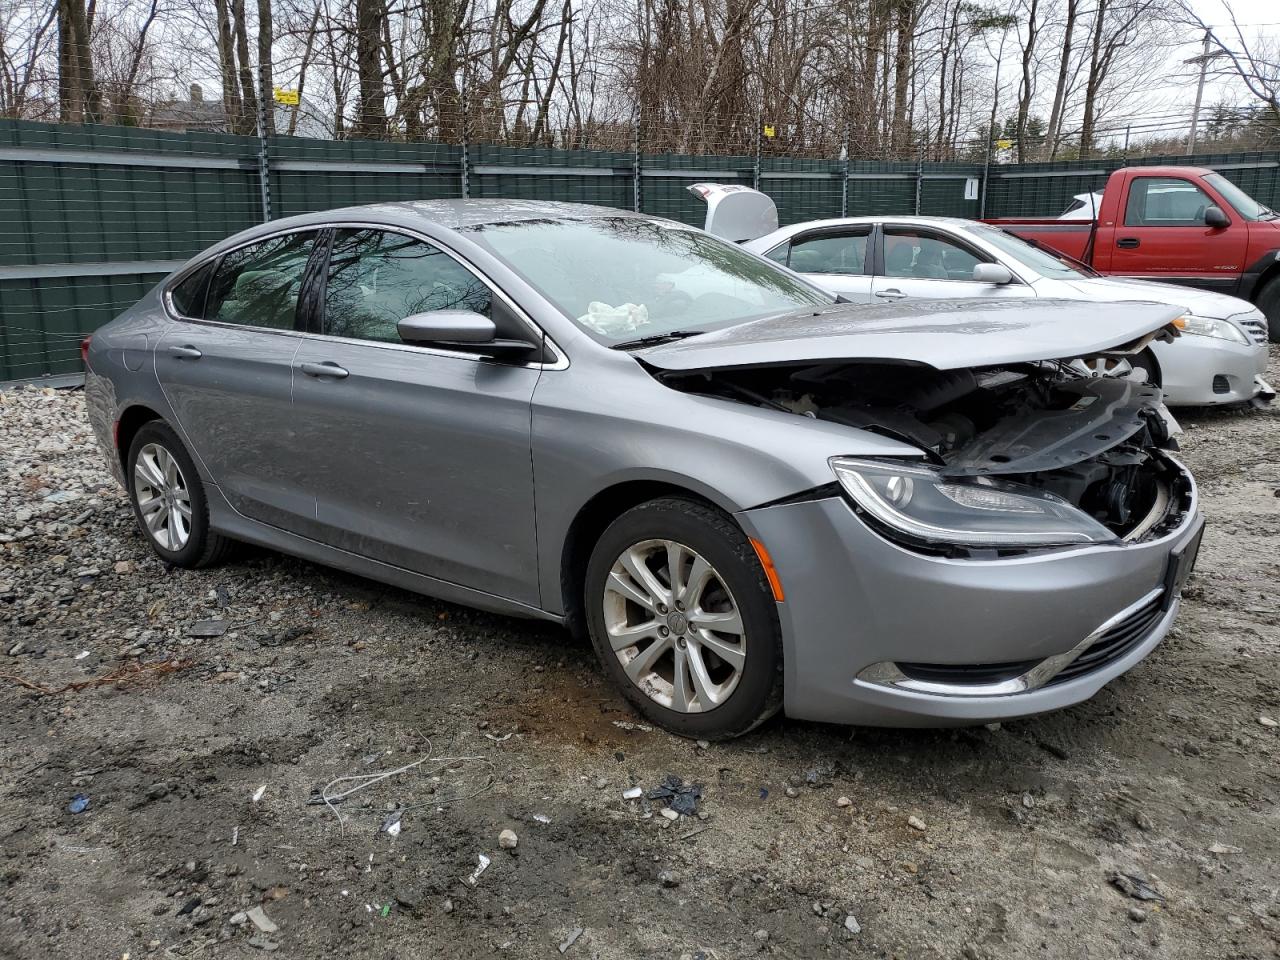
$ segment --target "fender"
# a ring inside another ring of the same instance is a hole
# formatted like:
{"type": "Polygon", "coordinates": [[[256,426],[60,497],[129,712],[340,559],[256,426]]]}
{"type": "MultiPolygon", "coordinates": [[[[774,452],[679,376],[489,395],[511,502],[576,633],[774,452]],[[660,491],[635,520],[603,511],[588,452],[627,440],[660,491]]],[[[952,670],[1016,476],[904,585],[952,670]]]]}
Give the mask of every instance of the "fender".
{"type": "Polygon", "coordinates": [[[1274,248],[1269,250],[1247,267],[1241,275],[1238,284],[1236,295],[1253,302],[1255,295],[1259,292],[1264,275],[1274,270],[1280,270],[1280,248],[1274,248]]]}

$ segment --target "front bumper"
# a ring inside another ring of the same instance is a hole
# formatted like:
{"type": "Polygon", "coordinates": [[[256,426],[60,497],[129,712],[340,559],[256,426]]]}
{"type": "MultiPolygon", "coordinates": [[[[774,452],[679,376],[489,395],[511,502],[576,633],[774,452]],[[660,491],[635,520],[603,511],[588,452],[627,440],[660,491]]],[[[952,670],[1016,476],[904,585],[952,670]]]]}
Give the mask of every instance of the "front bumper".
{"type": "Polygon", "coordinates": [[[1267,371],[1268,353],[1266,343],[1242,344],[1215,338],[1184,336],[1169,344],[1157,344],[1164,349],[1155,351],[1160,364],[1166,403],[1172,406],[1217,405],[1246,402],[1269,390],[1262,379],[1267,371]]]}
{"type": "Polygon", "coordinates": [[[1160,539],[1142,543],[1088,547],[990,560],[952,559],[915,553],[888,541],[867,527],[840,496],[744,511],[738,517],[749,534],[767,545],[787,597],[778,607],[784,646],[784,709],[789,716],[817,721],[884,726],[939,726],[971,724],[1050,711],[1078,703],[1144,658],[1165,636],[1177,615],[1179,584],[1170,584],[1171,557],[1195,545],[1204,524],[1193,499],[1179,525],[1160,539]],[[896,683],[882,665],[898,663],[945,665],[1039,663],[1085,653],[1083,641],[1159,593],[1158,609],[1117,655],[1088,670],[1070,672],[1064,664],[1036,684],[992,690],[951,691],[896,683]]]}

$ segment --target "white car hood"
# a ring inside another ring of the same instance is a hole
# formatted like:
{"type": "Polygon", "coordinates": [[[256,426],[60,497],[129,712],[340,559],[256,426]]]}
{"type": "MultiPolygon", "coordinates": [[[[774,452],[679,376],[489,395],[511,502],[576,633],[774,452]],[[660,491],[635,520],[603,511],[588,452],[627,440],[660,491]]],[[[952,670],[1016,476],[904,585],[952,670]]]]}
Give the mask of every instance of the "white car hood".
{"type": "Polygon", "coordinates": [[[1048,278],[1036,285],[1037,291],[1050,296],[1073,296],[1072,290],[1094,301],[1156,301],[1180,307],[1195,315],[1209,318],[1222,319],[1254,311],[1253,304],[1239,298],[1175,284],[1115,277],[1081,278],[1067,280],[1048,278]]]}

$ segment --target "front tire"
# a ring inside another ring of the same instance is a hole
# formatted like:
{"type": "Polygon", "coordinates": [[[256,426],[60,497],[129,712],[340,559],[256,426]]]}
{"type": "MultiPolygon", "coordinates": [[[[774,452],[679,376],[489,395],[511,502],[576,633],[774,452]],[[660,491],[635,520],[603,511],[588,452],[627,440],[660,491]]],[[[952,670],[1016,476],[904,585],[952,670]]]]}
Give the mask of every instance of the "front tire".
{"type": "Polygon", "coordinates": [[[207,497],[194,462],[175,432],[164,422],[157,420],[143,424],[132,440],[126,460],[126,474],[129,498],[139,527],[155,553],[168,563],[178,567],[197,568],[221,562],[230,552],[235,542],[212,531],[209,522],[207,497]]]}
{"type": "Polygon", "coordinates": [[[730,516],[706,504],[684,498],[663,498],[630,509],[611,524],[594,547],[585,577],[584,608],[593,645],[605,671],[642,715],[671,732],[692,738],[723,739],[744,734],[777,712],[782,703],[782,661],[779,623],[772,591],[750,542],[730,516]]]}
{"type": "Polygon", "coordinates": [[[1259,292],[1255,303],[1267,318],[1270,341],[1274,343],[1280,342],[1280,275],[1268,281],[1259,292]]]}

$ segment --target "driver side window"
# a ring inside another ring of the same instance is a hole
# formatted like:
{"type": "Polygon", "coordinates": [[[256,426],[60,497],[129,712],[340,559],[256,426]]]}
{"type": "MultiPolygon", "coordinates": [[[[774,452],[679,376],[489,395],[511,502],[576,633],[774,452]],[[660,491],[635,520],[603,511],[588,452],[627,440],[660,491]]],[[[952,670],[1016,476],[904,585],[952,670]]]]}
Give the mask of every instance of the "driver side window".
{"type": "Polygon", "coordinates": [[[1130,183],[1125,213],[1125,226],[1204,226],[1205,212],[1213,201],[1193,183],[1179,178],[1157,177],[1137,177],[1130,183]]]}
{"type": "Polygon", "coordinates": [[[907,228],[886,228],[884,243],[884,272],[886,277],[920,279],[957,280],[973,280],[973,266],[985,261],[965,247],[944,237],[907,228]]]}
{"type": "Polygon", "coordinates": [[[341,229],[335,232],[330,256],[324,306],[324,333],[332,336],[387,342],[399,342],[397,323],[412,314],[435,310],[464,309],[491,317],[492,298],[488,285],[450,256],[429,243],[394,232],[366,229],[341,229]]]}

